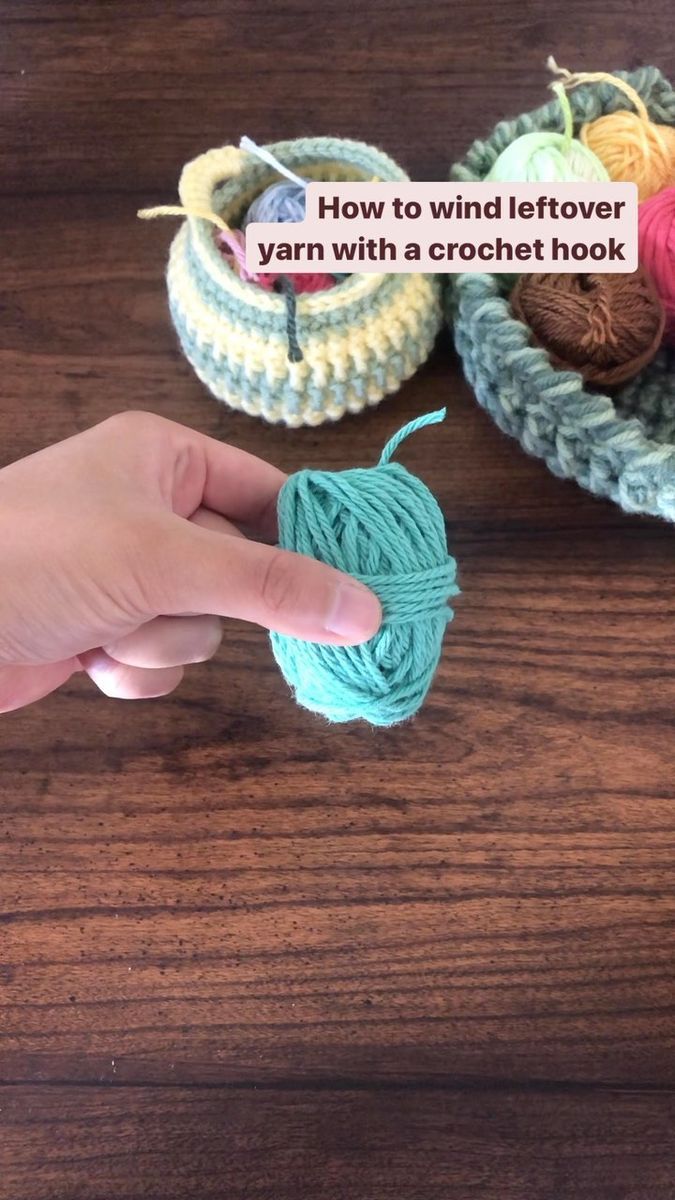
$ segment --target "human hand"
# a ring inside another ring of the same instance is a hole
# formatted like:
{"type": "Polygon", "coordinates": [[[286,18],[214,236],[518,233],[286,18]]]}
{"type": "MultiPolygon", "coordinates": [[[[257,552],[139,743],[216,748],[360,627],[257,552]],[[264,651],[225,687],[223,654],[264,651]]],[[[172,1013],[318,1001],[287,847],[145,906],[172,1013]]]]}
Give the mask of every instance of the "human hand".
{"type": "Polygon", "coordinates": [[[242,618],[281,633],[313,641],[348,645],[365,641],[375,633],[382,619],[379,601],[366,587],[328,566],[266,544],[276,538],[276,499],[286,476],[278,469],[238,449],[150,413],[127,412],[0,470],[0,713],[19,708],[52,692],[79,670],[85,670],[103,692],[116,698],[137,699],[169,694],[181,681],[184,666],[213,656],[221,640],[220,616],[242,618]]]}

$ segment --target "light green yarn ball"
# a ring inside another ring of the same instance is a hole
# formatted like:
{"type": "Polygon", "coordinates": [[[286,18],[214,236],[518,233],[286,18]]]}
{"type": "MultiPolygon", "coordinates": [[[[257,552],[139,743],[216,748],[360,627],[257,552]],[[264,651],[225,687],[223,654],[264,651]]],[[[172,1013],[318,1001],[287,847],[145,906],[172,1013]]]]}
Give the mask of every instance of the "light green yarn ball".
{"type": "Polygon", "coordinates": [[[575,139],[567,139],[564,134],[542,131],[525,134],[518,138],[502,152],[485,178],[487,181],[504,183],[515,182],[535,182],[544,183],[567,182],[609,182],[609,176],[604,166],[595,154],[575,139]]]}
{"type": "Polygon", "coordinates": [[[445,627],[453,617],[447,598],[458,593],[455,561],[448,553],[443,515],[431,492],[421,480],[390,459],[400,443],[411,432],[444,416],[444,411],[413,420],[386,445],[377,467],[333,472],[303,470],[291,476],[281,490],[278,507],[280,545],[327,563],[359,579],[380,597],[384,618],[378,633],[366,643],[351,647],[310,643],[278,634],[271,634],[274,655],[299,704],[337,723],[361,719],[377,726],[389,726],[412,716],[422,704],[438,665],[445,627]]]}
{"type": "MultiPolygon", "coordinates": [[[[560,105],[563,133],[553,130],[537,130],[524,133],[515,139],[503,149],[484,178],[486,181],[504,183],[609,182],[609,176],[603,164],[597,156],[573,136],[573,116],[569,100],[563,86],[556,83],[553,87],[560,105]]],[[[512,272],[497,272],[502,291],[509,292],[520,277],[512,272]]]]}

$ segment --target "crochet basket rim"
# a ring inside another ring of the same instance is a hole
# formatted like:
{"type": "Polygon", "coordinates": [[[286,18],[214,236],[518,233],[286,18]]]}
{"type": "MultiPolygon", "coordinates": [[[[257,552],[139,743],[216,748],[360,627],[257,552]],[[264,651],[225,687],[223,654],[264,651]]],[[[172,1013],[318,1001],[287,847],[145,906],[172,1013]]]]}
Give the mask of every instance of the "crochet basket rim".
{"type": "MultiPolygon", "coordinates": [[[[502,430],[520,440],[527,452],[543,459],[556,475],[574,479],[592,492],[614,499],[626,510],[675,520],[675,443],[665,443],[649,435],[639,416],[621,414],[613,397],[599,390],[588,391],[578,371],[554,369],[546,351],[530,344],[530,328],[512,313],[508,297],[501,294],[499,274],[464,274],[450,277],[445,304],[457,349],[480,404],[488,409],[502,430]],[[548,424],[536,446],[526,434],[524,413],[537,414],[540,407],[546,407],[548,424]],[[480,361],[473,362],[470,350],[474,342],[500,357],[499,378],[494,380],[480,361]],[[565,450],[566,439],[579,437],[576,455],[565,450]],[[521,416],[514,400],[527,389],[521,416]],[[500,394],[496,404],[491,404],[493,384],[500,394]]],[[[463,182],[482,180],[503,148],[517,137],[535,128],[563,132],[559,102],[553,100],[514,119],[499,121],[488,138],[475,140],[462,160],[451,167],[450,179],[463,182]]],[[[675,127],[675,90],[657,67],[646,67],[631,71],[618,70],[612,73],[627,81],[642,96],[652,120],[675,127]]],[[[609,84],[586,84],[568,93],[576,125],[631,106],[627,98],[609,84]]],[[[629,389],[637,389],[651,371],[661,373],[671,364],[667,351],[661,350],[654,361],[631,383],[616,393],[617,398],[629,389]]]]}
{"type": "MultiPolygon", "coordinates": [[[[353,169],[358,168],[358,159],[367,159],[372,171],[391,181],[407,181],[410,177],[396,162],[380,149],[358,140],[323,136],[313,136],[268,143],[263,148],[269,151],[281,162],[299,172],[305,167],[314,178],[314,170],[337,162],[353,169]]],[[[213,228],[209,222],[199,217],[188,217],[187,221],[203,264],[207,269],[213,284],[229,294],[233,302],[258,313],[262,310],[281,315],[285,312],[285,300],[279,293],[262,289],[255,283],[240,278],[220,252],[213,237],[213,228]]],[[[377,272],[365,273],[354,272],[327,290],[297,294],[296,301],[298,312],[310,316],[318,316],[325,311],[360,303],[370,298],[386,284],[391,287],[392,273],[377,272]]],[[[239,197],[252,190],[256,194],[280,178],[274,168],[250,155],[240,171],[213,188],[213,207],[215,212],[225,213],[241,204],[239,197]]]]}

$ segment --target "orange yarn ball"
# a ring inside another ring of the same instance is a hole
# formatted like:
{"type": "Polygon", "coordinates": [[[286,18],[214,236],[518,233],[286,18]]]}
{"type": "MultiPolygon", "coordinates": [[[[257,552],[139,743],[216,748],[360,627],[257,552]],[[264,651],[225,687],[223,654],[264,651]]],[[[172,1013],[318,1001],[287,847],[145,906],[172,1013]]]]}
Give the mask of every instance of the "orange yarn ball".
{"type": "Polygon", "coordinates": [[[675,128],[656,124],[632,112],[625,110],[600,117],[582,127],[580,133],[581,142],[600,159],[612,180],[619,182],[635,182],[638,187],[638,199],[645,200],[675,181],[675,128]]]}
{"type": "Polygon", "coordinates": [[[675,185],[652,197],[639,207],[638,214],[639,244],[639,256],[641,262],[649,272],[660,296],[666,312],[666,328],[665,335],[668,341],[675,343],[675,185]]]}

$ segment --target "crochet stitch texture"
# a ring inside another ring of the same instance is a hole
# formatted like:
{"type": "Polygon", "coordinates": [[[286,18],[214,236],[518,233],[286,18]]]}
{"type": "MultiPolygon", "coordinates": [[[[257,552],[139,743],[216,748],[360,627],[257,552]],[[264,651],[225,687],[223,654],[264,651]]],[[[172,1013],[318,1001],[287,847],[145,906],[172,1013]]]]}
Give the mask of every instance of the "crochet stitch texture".
{"type": "MultiPolygon", "coordinates": [[[[490,274],[452,276],[446,294],[447,315],[454,328],[455,344],[477,398],[503,431],[519,440],[525,451],[544,460],[555,475],[574,480],[597,495],[613,499],[626,511],[654,515],[675,522],[675,359],[672,349],[663,348],[639,376],[611,396],[588,390],[577,372],[553,369],[546,351],[530,345],[530,329],[514,317],[499,276],[490,274]]],[[[463,161],[452,168],[451,179],[464,182],[484,179],[502,150],[518,136],[534,130],[561,129],[560,105],[555,100],[536,110],[499,123],[486,141],[475,141],[463,161]]],[[[675,91],[654,66],[618,73],[642,95],[652,120],[675,127],[675,91]]],[[[609,84],[584,85],[569,94],[577,131],[582,123],[626,107],[629,103],[609,84]]]]}
{"type": "MultiPolygon", "coordinates": [[[[329,290],[297,295],[297,329],[303,360],[289,362],[285,298],[239,278],[214,245],[213,228],[207,220],[191,215],[182,225],[172,243],[167,276],[170,310],[184,353],[210,392],[233,408],[290,426],[317,425],[375,404],[398,388],[427,358],[442,322],[440,282],[437,276],[421,274],[353,274],[329,290]]],[[[230,146],[209,151],[184,167],[179,188],[182,204],[193,212],[215,211],[231,226],[237,226],[255,197],[280,177],[270,166],[246,152],[230,146]]],[[[326,137],[279,142],[268,147],[278,160],[306,178],[329,180],[405,180],[409,177],[385,154],[360,142],[326,137]]]]}

